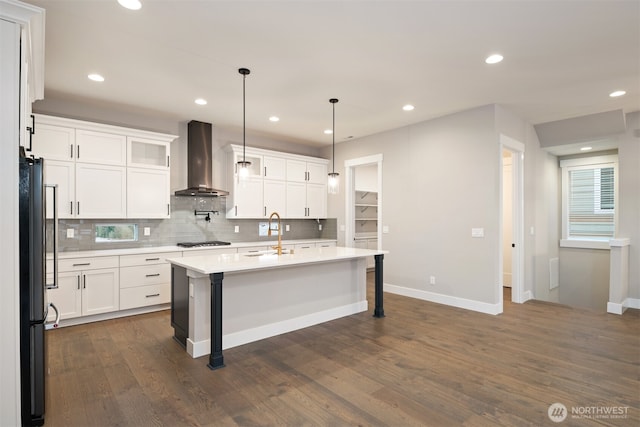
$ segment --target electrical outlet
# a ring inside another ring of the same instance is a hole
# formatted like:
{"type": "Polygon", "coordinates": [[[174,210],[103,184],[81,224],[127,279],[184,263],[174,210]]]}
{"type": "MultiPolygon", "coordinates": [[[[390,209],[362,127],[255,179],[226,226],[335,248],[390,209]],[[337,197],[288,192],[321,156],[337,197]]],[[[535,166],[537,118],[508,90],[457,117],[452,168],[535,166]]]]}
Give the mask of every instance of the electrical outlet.
{"type": "Polygon", "coordinates": [[[287,224],[285,226],[285,231],[288,232],[290,231],[290,226],[291,225],[287,224]]]}
{"type": "Polygon", "coordinates": [[[144,228],[143,232],[144,236],[150,236],[150,227],[144,227],[144,228]]]}
{"type": "Polygon", "coordinates": [[[430,281],[430,285],[434,285],[436,284],[436,280],[435,276],[430,276],[429,283],[430,281]]]}
{"type": "Polygon", "coordinates": [[[74,238],[74,229],[68,229],[67,228],[66,233],[67,238],[74,238]]]}
{"type": "Polygon", "coordinates": [[[318,230],[321,231],[322,231],[323,226],[321,225],[323,224],[319,224],[318,226],[318,230]]]}
{"type": "Polygon", "coordinates": [[[239,233],[240,229],[239,225],[235,225],[234,230],[235,233],[239,233]]]}

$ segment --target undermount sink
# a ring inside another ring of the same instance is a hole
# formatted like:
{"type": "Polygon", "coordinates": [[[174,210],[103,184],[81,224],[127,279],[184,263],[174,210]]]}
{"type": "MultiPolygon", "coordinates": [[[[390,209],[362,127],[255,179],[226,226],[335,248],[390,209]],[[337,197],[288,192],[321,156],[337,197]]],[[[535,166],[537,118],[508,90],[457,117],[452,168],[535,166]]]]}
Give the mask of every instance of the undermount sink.
{"type": "MultiPolygon", "coordinates": [[[[271,250],[273,251],[263,251],[251,253],[248,253],[242,254],[247,257],[251,257],[270,256],[277,255],[277,251],[275,250],[271,250]]],[[[288,254],[292,254],[294,250],[287,249],[283,249],[282,252],[283,255],[288,254]]]]}

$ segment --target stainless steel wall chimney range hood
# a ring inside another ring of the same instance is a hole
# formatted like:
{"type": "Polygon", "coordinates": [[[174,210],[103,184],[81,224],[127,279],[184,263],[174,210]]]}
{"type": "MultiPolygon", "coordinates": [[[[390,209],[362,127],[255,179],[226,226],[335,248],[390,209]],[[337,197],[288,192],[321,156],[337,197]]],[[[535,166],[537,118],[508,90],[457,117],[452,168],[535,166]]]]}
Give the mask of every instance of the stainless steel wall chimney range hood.
{"type": "Polygon", "coordinates": [[[188,123],[187,164],[187,180],[188,188],[184,190],[175,191],[175,196],[187,196],[210,197],[226,196],[230,193],[226,191],[213,188],[212,171],[212,124],[196,121],[191,121],[188,123]]]}

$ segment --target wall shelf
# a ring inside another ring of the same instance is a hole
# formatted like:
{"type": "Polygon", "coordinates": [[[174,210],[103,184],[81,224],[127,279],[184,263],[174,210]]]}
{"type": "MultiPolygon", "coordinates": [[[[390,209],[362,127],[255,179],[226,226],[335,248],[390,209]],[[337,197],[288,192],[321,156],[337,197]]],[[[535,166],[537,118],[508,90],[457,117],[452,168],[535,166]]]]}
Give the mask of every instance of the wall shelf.
{"type": "Polygon", "coordinates": [[[355,226],[355,235],[369,234],[377,232],[378,208],[377,192],[367,191],[356,191],[355,204],[354,202],[355,216],[354,220],[355,226]]]}

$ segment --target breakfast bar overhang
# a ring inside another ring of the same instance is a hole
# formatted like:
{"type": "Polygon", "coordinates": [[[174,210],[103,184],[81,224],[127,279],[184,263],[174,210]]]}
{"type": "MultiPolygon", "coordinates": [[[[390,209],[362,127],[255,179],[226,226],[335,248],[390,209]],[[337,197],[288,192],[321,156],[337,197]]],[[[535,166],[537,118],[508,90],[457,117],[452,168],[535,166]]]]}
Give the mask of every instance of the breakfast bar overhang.
{"type": "Polygon", "coordinates": [[[209,354],[209,369],[217,369],[224,366],[223,350],[368,310],[366,287],[367,258],[373,256],[375,260],[375,300],[374,317],[384,317],[383,298],[383,259],[386,251],[339,247],[323,247],[292,254],[245,254],[241,253],[217,254],[167,259],[172,265],[172,311],[171,315],[174,337],[193,358],[209,354]]]}

